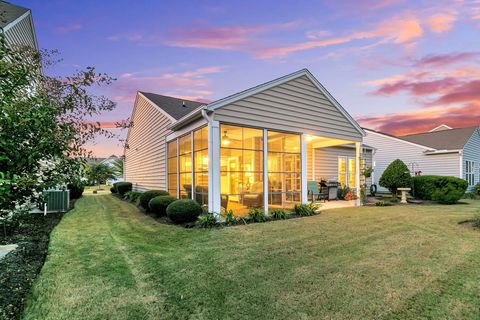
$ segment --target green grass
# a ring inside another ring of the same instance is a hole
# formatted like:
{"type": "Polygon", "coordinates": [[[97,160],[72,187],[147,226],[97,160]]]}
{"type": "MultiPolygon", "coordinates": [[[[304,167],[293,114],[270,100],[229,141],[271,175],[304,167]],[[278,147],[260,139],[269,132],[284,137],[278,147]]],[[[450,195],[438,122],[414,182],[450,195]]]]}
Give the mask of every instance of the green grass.
{"type": "Polygon", "coordinates": [[[408,206],[347,208],[327,211],[317,216],[210,230],[182,228],[158,223],[140,212],[133,206],[110,195],[90,195],[80,199],[53,232],[48,259],[35,285],[24,313],[24,319],[305,319],[471,319],[480,317],[480,232],[458,225],[459,221],[472,217],[480,208],[480,202],[469,200],[454,206],[408,206]]]}

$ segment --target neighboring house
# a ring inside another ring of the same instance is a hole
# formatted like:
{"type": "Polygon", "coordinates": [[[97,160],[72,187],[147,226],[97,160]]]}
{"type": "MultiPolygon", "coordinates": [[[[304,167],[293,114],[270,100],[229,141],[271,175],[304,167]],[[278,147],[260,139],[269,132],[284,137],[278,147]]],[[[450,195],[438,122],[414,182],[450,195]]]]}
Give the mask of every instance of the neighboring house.
{"type": "Polygon", "coordinates": [[[37,50],[38,50],[38,46],[32,17],[32,13],[30,9],[25,8],[0,0],[0,33],[4,34],[8,45],[12,47],[17,46],[29,46],[37,50]]]}
{"type": "Polygon", "coordinates": [[[124,176],[125,180],[134,183],[134,190],[165,189],[173,196],[181,198],[192,198],[202,204],[207,204],[210,211],[218,213],[223,209],[232,210],[237,214],[245,214],[252,206],[266,209],[290,207],[297,203],[307,203],[307,180],[337,179],[359,191],[360,179],[360,164],[371,163],[371,149],[361,147],[364,131],[308,70],[303,69],[211,103],[203,103],[143,92],[137,92],[132,118],[133,125],[128,131],[124,176]],[[363,149],[368,160],[361,159],[363,149]]]}
{"type": "MultiPolygon", "coordinates": [[[[409,168],[412,175],[438,175],[458,177],[467,180],[470,190],[476,183],[480,182],[480,131],[479,127],[459,128],[451,128],[444,124],[427,132],[402,136],[394,136],[365,128],[367,134],[364,139],[365,143],[375,148],[374,161],[374,183],[378,184],[379,179],[388,165],[396,159],[401,159],[409,168]]],[[[386,191],[386,189],[379,187],[379,191],[386,191]]]]}

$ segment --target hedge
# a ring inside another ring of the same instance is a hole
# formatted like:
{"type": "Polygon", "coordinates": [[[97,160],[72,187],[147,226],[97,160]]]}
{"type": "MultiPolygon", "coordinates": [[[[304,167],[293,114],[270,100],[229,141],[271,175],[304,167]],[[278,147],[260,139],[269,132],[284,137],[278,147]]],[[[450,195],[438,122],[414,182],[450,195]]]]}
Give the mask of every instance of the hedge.
{"type": "Polygon", "coordinates": [[[165,196],[157,196],[151,199],[148,206],[149,206],[150,211],[158,216],[166,216],[166,210],[168,206],[169,205],[173,202],[177,200],[177,199],[171,196],[167,195],[165,196]]]}
{"type": "Polygon", "coordinates": [[[132,191],[132,183],[128,182],[118,182],[114,184],[114,187],[118,194],[123,197],[127,192],[132,191]]]}
{"type": "Polygon", "coordinates": [[[463,197],[468,187],[467,181],[459,178],[447,176],[417,176],[413,178],[413,193],[415,198],[425,200],[431,200],[446,204],[454,204],[463,197]]]}
{"type": "Polygon", "coordinates": [[[69,194],[70,200],[75,199],[77,199],[81,197],[84,191],[84,187],[83,183],[79,182],[80,183],[76,183],[68,184],[67,187],[70,192],[69,194]]]}
{"type": "Polygon", "coordinates": [[[412,182],[410,173],[408,168],[402,160],[396,159],[386,168],[379,180],[379,185],[383,187],[388,189],[392,194],[396,195],[398,188],[407,188],[411,187],[412,182]]]}
{"type": "Polygon", "coordinates": [[[199,216],[203,213],[203,209],[196,201],[189,199],[182,199],[173,202],[167,207],[166,212],[169,219],[173,222],[177,224],[192,222],[196,221],[199,216]]]}
{"type": "Polygon", "coordinates": [[[151,199],[152,199],[157,196],[165,196],[170,194],[166,191],[162,190],[150,190],[141,194],[139,198],[139,202],[140,206],[144,208],[145,210],[149,211],[149,207],[148,205],[151,199]]]}

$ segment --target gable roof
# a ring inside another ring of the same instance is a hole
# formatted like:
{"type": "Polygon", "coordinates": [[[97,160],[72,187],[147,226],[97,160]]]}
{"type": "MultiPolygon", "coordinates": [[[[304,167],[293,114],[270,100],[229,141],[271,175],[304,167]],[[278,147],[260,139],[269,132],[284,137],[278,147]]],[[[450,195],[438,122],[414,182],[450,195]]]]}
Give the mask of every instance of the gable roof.
{"type": "Polygon", "coordinates": [[[364,137],[365,133],[358,123],[353,118],[313,75],[309,70],[305,68],[289,74],[242,91],[237,93],[207,104],[206,108],[211,111],[212,111],[258,93],[300,77],[306,76],[326,97],[353,126],[364,137]]]}
{"type": "Polygon", "coordinates": [[[29,9],[14,5],[8,2],[2,1],[0,1],[0,28],[3,28],[2,29],[19,18],[26,13],[30,11],[29,9]]]}
{"type": "Polygon", "coordinates": [[[189,114],[195,110],[200,106],[204,105],[204,103],[172,97],[152,93],[144,92],[139,92],[165,112],[173,118],[177,120],[189,114]]]}
{"type": "Polygon", "coordinates": [[[468,127],[466,128],[459,128],[435,131],[416,134],[407,135],[397,137],[403,140],[433,148],[439,150],[456,150],[463,149],[465,145],[478,127],[468,127]]]}

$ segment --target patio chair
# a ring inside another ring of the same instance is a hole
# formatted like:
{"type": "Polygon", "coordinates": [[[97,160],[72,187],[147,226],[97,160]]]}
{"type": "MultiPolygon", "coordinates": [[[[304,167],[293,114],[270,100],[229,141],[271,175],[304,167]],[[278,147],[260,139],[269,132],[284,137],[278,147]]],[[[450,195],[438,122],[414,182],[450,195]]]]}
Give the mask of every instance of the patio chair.
{"type": "Polygon", "coordinates": [[[310,195],[312,200],[310,201],[326,200],[326,197],[324,197],[324,194],[319,191],[318,185],[316,181],[308,181],[307,184],[307,194],[309,197],[310,195]]]}

